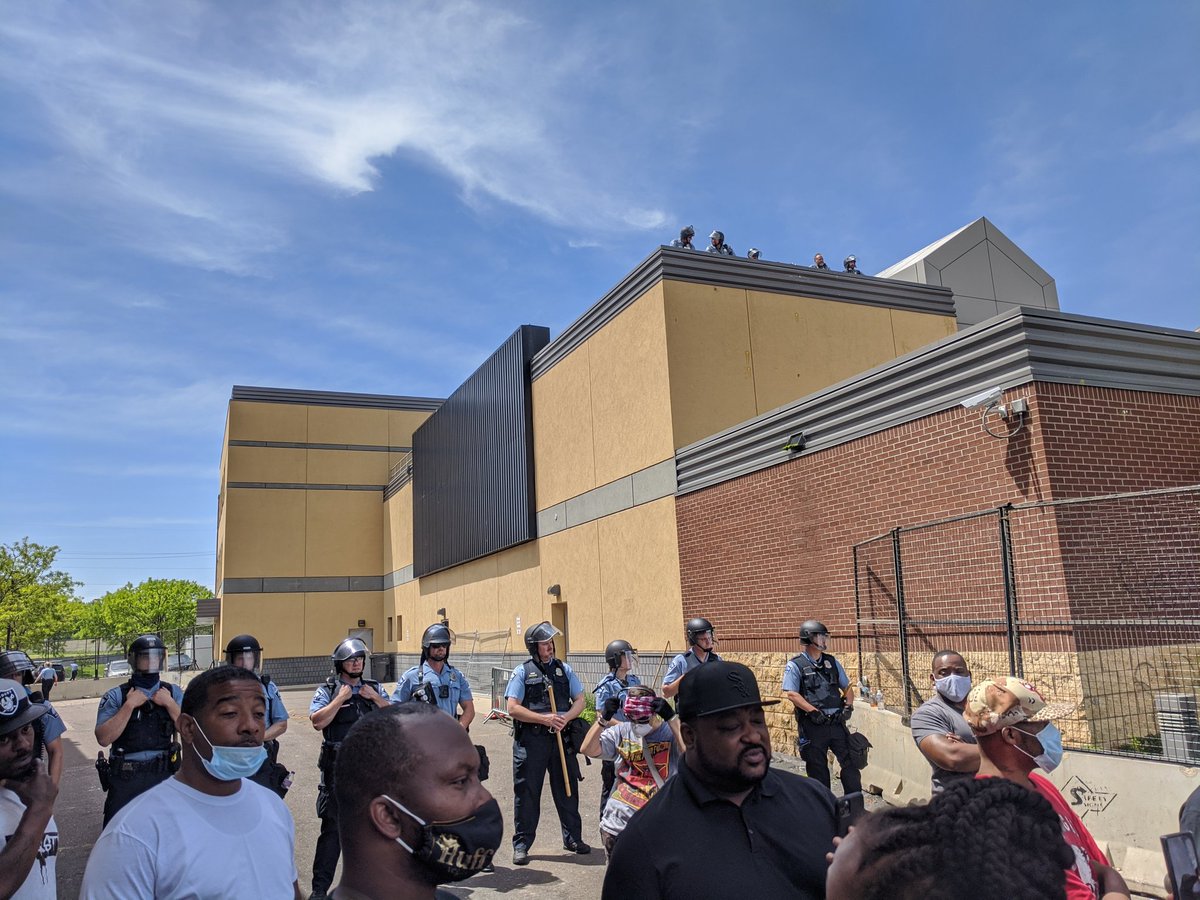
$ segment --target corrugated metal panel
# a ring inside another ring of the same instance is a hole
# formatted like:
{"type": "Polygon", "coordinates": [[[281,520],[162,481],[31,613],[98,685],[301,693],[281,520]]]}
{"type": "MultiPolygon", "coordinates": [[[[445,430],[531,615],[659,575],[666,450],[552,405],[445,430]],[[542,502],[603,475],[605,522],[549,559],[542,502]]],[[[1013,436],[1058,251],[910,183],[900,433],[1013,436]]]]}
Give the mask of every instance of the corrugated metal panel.
{"type": "Polygon", "coordinates": [[[438,409],[443,401],[437,398],[431,398],[305,390],[234,385],[230,400],[285,403],[361,408],[380,408],[419,411],[432,411],[438,409]]]}
{"type": "Polygon", "coordinates": [[[994,386],[1009,388],[1035,381],[1054,382],[1200,396],[1200,334],[1104,320],[1047,310],[1017,309],[677,451],[678,494],[684,494],[788,461],[796,455],[782,448],[792,434],[804,432],[807,453],[826,449],[954,406],[967,397],[994,386]]]}
{"type": "Polygon", "coordinates": [[[536,536],[534,493],[530,359],[549,342],[548,328],[526,325],[518,329],[413,435],[414,572],[418,577],[522,543],[536,536]]]}
{"type": "Polygon", "coordinates": [[[955,314],[952,293],[946,288],[883,279],[822,272],[807,267],[778,262],[755,261],[700,252],[661,247],[655,250],[601,299],[569,326],[532,361],[532,377],[537,379],[660,280],[672,280],[731,287],[933,313],[950,316],[955,314]]]}

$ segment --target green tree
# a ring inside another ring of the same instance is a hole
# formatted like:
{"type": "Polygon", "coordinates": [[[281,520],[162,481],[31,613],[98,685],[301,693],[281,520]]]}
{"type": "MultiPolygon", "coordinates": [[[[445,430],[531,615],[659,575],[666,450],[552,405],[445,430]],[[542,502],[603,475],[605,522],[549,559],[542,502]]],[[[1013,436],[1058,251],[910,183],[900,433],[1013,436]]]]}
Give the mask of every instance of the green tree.
{"type": "Polygon", "coordinates": [[[210,591],[194,581],[175,579],[149,579],[135,586],[130,583],[97,599],[83,613],[79,626],[81,636],[105,639],[112,645],[125,648],[132,639],[143,634],[158,634],[175,652],[179,651],[185,638],[190,637],[195,626],[197,601],[211,595],[210,591]]]}
{"type": "Polygon", "coordinates": [[[0,545],[0,627],[3,631],[6,648],[26,647],[49,655],[60,651],[64,642],[70,635],[71,603],[76,600],[75,591],[81,584],[66,573],[53,568],[59,547],[38,545],[26,537],[7,545],[0,545]]]}

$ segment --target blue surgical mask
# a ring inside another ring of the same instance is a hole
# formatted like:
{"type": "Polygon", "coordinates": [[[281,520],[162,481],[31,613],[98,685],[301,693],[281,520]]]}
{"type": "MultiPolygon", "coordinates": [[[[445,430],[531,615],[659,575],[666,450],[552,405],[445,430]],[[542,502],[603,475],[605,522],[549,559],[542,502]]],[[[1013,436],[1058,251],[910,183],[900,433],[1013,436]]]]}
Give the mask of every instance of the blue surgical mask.
{"type": "Polygon", "coordinates": [[[954,703],[961,703],[969,693],[971,688],[971,680],[969,676],[951,674],[942,678],[936,679],[934,683],[937,690],[942,696],[954,703]]]}
{"type": "Polygon", "coordinates": [[[1039,741],[1043,752],[1035,756],[1027,752],[1018,745],[1017,749],[1034,760],[1038,767],[1047,773],[1051,772],[1059,766],[1064,754],[1061,731],[1053,723],[1049,723],[1037,735],[1029,735],[1039,741]]]}
{"type": "Polygon", "coordinates": [[[242,778],[249,778],[257,772],[267,758],[267,751],[264,746],[250,747],[215,746],[200,727],[197,720],[196,725],[197,730],[210,745],[212,752],[212,760],[206,759],[193,748],[206,770],[213,778],[223,781],[235,781],[242,778]]]}

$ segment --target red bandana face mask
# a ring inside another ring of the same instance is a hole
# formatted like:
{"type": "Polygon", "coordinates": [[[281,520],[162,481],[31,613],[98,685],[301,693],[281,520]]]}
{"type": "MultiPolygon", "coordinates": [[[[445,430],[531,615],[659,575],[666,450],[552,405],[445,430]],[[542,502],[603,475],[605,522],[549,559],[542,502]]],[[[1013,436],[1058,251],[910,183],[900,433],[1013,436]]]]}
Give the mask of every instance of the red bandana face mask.
{"type": "Polygon", "coordinates": [[[653,714],[653,697],[646,695],[628,695],[624,701],[623,710],[625,715],[629,721],[643,724],[648,722],[653,714]]]}

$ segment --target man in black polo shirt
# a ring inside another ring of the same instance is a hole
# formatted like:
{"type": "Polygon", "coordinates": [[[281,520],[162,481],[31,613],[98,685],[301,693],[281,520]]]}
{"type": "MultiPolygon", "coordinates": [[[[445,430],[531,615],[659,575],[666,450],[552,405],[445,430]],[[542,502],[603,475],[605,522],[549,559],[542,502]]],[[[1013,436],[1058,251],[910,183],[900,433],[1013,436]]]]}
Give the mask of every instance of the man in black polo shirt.
{"type": "Polygon", "coordinates": [[[820,900],[825,896],[826,855],[836,832],[834,795],[814,780],[770,769],[771,747],[763,706],[780,702],[762,700],[754,673],[739,662],[715,661],[693,670],[680,686],[678,712],[687,749],[676,774],[632,819],[616,843],[604,883],[602,900],[694,898],[790,898],[820,900]]]}

